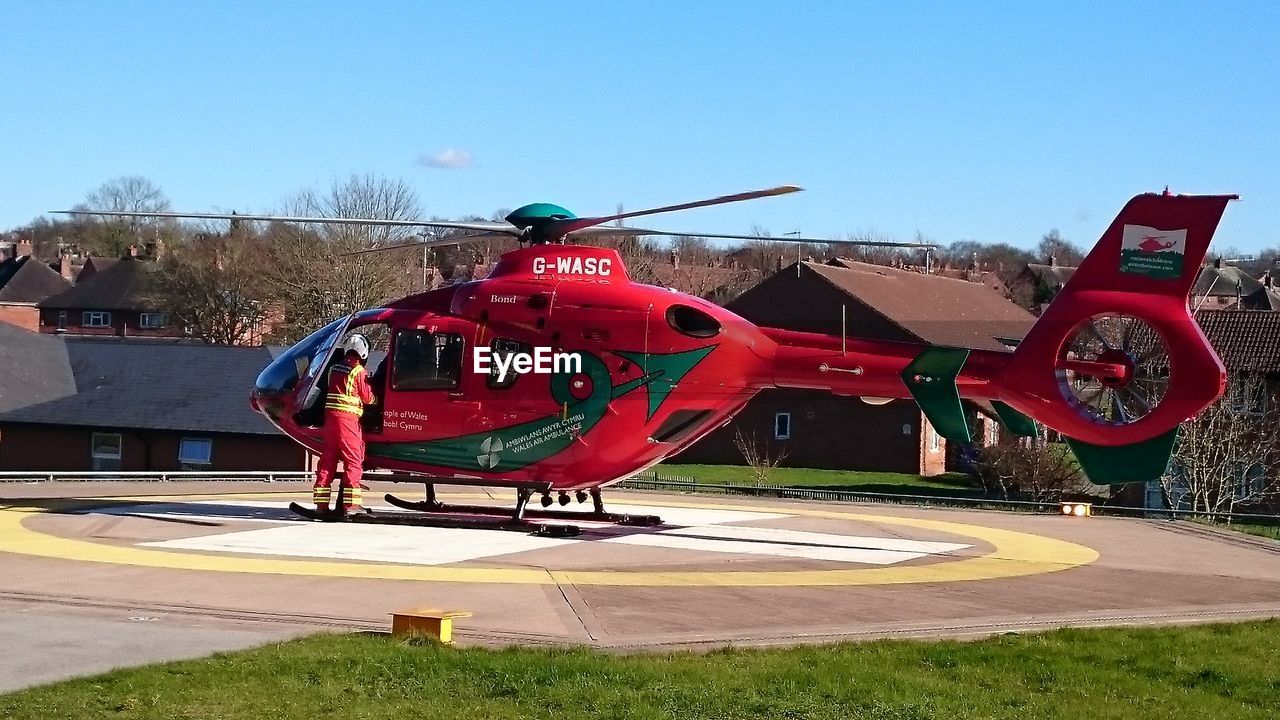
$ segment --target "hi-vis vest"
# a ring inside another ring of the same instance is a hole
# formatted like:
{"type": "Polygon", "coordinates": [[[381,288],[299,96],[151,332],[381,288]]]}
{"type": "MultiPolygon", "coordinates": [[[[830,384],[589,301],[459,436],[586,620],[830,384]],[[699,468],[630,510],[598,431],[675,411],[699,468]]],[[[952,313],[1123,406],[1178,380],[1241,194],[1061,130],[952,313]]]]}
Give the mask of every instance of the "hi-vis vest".
{"type": "Polygon", "coordinates": [[[351,367],[341,363],[330,369],[327,397],[325,405],[326,410],[350,413],[358,417],[362,417],[364,404],[361,397],[360,389],[366,370],[362,365],[351,367]]]}

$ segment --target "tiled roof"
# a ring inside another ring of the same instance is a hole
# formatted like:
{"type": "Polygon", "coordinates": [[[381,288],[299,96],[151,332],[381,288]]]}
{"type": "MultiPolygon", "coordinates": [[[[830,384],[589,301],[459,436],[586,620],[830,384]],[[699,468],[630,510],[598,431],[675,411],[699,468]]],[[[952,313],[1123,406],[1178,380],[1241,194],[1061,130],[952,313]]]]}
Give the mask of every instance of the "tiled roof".
{"type": "Polygon", "coordinates": [[[1264,288],[1262,283],[1240,268],[1226,265],[1217,268],[1212,264],[1203,265],[1191,292],[1192,296],[1202,296],[1206,295],[1234,297],[1238,295],[1248,296],[1264,288]]]}
{"type": "Polygon", "coordinates": [[[1265,310],[1211,310],[1197,313],[1196,318],[1203,331],[1227,368],[1232,371],[1240,370],[1264,372],[1280,372],[1280,312],[1265,310]]]}
{"type": "Polygon", "coordinates": [[[75,383],[65,345],[62,339],[29,331],[0,322],[0,418],[9,411],[32,406],[38,406],[74,395],[75,383]]]}
{"type": "Polygon", "coordinates": [[[44,263],[27,256],[0,262],[0,302],[29,303],[37,303],[69,289],[70,283],[44,263]]]}
{"type": "Polygon", "coordinates": [[[153,265],[141,261],[126,259],[112,262],[105,267],[98,265],[99,261],[96,257],[93,261],[101,269],[79,282],[75,286],[39,303],[39,307],[55,309],[132,310],[145,310],[152,309],[146,300],[147,277],[153,265]]]}
{"type": "Polygon", "coordinates": [[[269,435],[278,431],[249,407],[248,397],[257,374],[273,359],[269,348],[248,348],[146,341],[62,338],[25,332],[0,325],[0,333],[22,333],[22,337],[0,336],[0,359],[7,371],[0,375],[0,421],[82,426],[269,435]],[[23,369],[15,378],[13,368],[23,369]]]}
{"type": "Polygon", "coordinates": [[[1026,268],[1042,281],[1051,286],[1062,286],[1073,276],[1077,268],[1073,266],[1069,266],[1029,263],[1026,268]]]}
{"type": "Polygon", "coordinates": [[[922,341],[932,344],[990,350],[1007,350],[1001,338],[1021,340],[1035,323],[1035,317],[986,285],[860,262],[842,260],[840,266],[805,262],[804,266],[846,294],[860,301],[922,341]]]}

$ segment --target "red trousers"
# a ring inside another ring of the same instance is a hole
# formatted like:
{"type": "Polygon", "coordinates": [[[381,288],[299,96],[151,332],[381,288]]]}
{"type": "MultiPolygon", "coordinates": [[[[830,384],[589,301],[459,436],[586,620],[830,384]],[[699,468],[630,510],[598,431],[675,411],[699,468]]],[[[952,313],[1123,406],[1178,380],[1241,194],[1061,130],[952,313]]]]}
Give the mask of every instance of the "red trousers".
{"type": "Polygon", "coordinates": [[[359,508],[362,504],[361,481],[365,451],[365,445],[359,418],[350,412],[330,411],[325,414],[324,427],[324,445],[316,475],[316,481],[313,490],[313,500],[318,507],[329,505],[332,484],[338,461],[342,460],[345,470],[340,486],[342,494],[341,503],[346,508],[359,508]]]}

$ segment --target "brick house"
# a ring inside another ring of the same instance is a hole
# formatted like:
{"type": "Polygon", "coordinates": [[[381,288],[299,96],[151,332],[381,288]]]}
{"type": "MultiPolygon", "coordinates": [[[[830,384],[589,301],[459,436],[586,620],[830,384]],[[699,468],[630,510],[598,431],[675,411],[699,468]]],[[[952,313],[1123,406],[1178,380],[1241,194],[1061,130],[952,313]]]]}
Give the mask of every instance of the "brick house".
{"type": "Polygon", "coordinates": [[[90,258],[80,273],[74,286],[39,302],[39,330],[44,333],[158,337],[183,337],[184,329],[171,323],[169,314],[147,299],[148,276],[155,271],[154,263],[126,257],[121,259],[90,258]]]}
{"type": "Polygon", "coordinates": [[[218,471],[257,470],[306,470],[308,454],[249,407],[248,394],[258,373],[272,360],[268,348],[229,347],[158,340],[129,340],[36,334],[0,324],[0,452],[0,470],[81,471],[93,470],[152,471],[203,469],[218,471]]]}
{"type": "Polygon", "coordinates": [[[1020,306],[1030,309],[1037,313],[1041,313],[1073,275],[1077,267],[1057,264],[1056,259],[1051,257],[1048,263],[1029,263],[1020,271],[1012,276],[1008,282],[1009,292],[1007,296],[1020,306]]]}
{"type": "Polygon", "coordinates": [[[38,303],[69,289],[71,285],[69,281],[48,265],[32,257],[30,243],[18,243],[13,246],[12,254],[0,263],[0,323],[7,323],[33,332],[38,330],[40,317],[38,303]]]}
{"type": "MultiPolygon", "coordinates": [[[[828,265],[804,261],[784,268],[728,304],[728,309],[759,325],[839,336],[843,325],[850,337],[925,343],[1009,352],[1011,344],[1024,337],[1036,318],[983,284],[847,260],[836,260],[828,265]]],[[[743,464],[742,456],[733,441],[738,427],[788,451],[783,466],[899,472],[933,475],[947,471],[947,441],[935,432],[914,402],[906,399],[873,406],[857,398],[837,397],[823,391],[775,388],[758,394],[733,420],[678,456],[681,463],[743,464]]],[[[977,435],[985,443],[995,441],[995,422],[981,417],[977,435]]]]}
{"type": "MultiPolygon", "coordinates": [[[[1272,271],[1267,271],[1259,278],[1254,278],[1243,268],[1224,264],[1221,259],[1216,259],[1202,267],[1190,293],[1191,307],[1199,312],[1225,309],[1260,310],[1280,310],[1280,289],[1276,288],[1272,271]]],[[[1037,312],[1041,312],[1056,295],[1075,272],[1076,267],[1051,264],[1029,264],[1009,281],[1014,301],[1037,312]]]]}
{"type": "MultiPolygon", "coordinates": [[[[1194,315],[1206,337],[1221,359],[1229,375],[1225,402],[1231,403],[1231,412],[1260,416],[1269,405],[1274,412],[1280,399],[1280,312],[1268,310],[1203,310],[1194,315]],[[1238,390],[1252,385],[1249,380],[1260,377],[1265,392],[1260,396],[1247,396],[1238,390]]],[[[1114,504],[1164,509],[1166,501],[1159,481],[1142,484],[1130,484],[1118,489],[1113,497],[1114,504]]],[[[1280,500],[1273,499],[1264,507],[1252,507],[1242,511],[1255,512],[1280,512],[1280,500]]],[[[1261,470],[1263,475],[1274,479],[1280,470],[1280,457],[1261,470]]]]}
{"type": "Polygon", "coordinates": [[[1223,264],[1220,258],[1203,267],[1191,292],[1192,308],[1198,311],[1225,309],[1256,310],[1280,310],[1280,296],[1270,284],[1270,274],[1264,275],[1261,280],[1253,277],[1242,268],[1223,264]]]}

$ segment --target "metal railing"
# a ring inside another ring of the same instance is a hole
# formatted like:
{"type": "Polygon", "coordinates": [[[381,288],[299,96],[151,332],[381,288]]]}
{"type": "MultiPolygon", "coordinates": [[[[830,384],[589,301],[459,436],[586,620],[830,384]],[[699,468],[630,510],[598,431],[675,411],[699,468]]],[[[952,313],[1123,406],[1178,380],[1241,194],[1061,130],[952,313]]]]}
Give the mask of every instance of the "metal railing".
{"type": "MultiPolygon", "coordinates": [[[[622,489],[733,495],[831,502],[902,504],[924,507],[944,507],[1054,513],[1062,512],[1060,501],[1039,501],[981,497],[865,492],[849,490],[802,488],[772,485],[742,485],[699,483],[692,477],[682,476],[664,477],[653,471],[630,478],[615,486],[622,489]]],[[[1094,501],[1092,508],[1094,514],[1163,519],[1202,518],[1209,516],[1206,512],[1186,509],[1154,508],[1112,505],[1094,501]]],[[[1280,526],[1280,514],[1238,513],[1213,513],[1212,518],[1218,521],[1280,526]]]]}
{"type": "Polygon", "coordinates": [[[265,482],[314,481],[314,473],[310,471],[0,471],[0,483],[79,482],[165,482],[188,481],[219,482],[265,482]]]}
{"type": "MultiPolygon", "coordinates": [[[[624,481],[615,486],[620,489],[689,493],[732,495],[829,502],[902,504],[923,507],[942,507],[1060,513],[1060,502],[924,494],[869,492],[846,490],[802,488],[773,485],[743,485],[700,483],[692,476],[663,476],[655,472],[647,472],[624,481]]],[[[314,482],[313,471],[0,471],[0,483],[91,482],[314,482]]],[[[1207,517],[1203,511],[1110,505],[1096,501],[1092,507],[1094,514],[1169,519],[1207,517]]],[[[1280,526],[1280,515],[1255,513],[1220,513],[1213,516],[1214,520],[1280,526]]],[[[373,471],[367,475],[374,480],[378,479],[379,471],[373,471]]]]}

